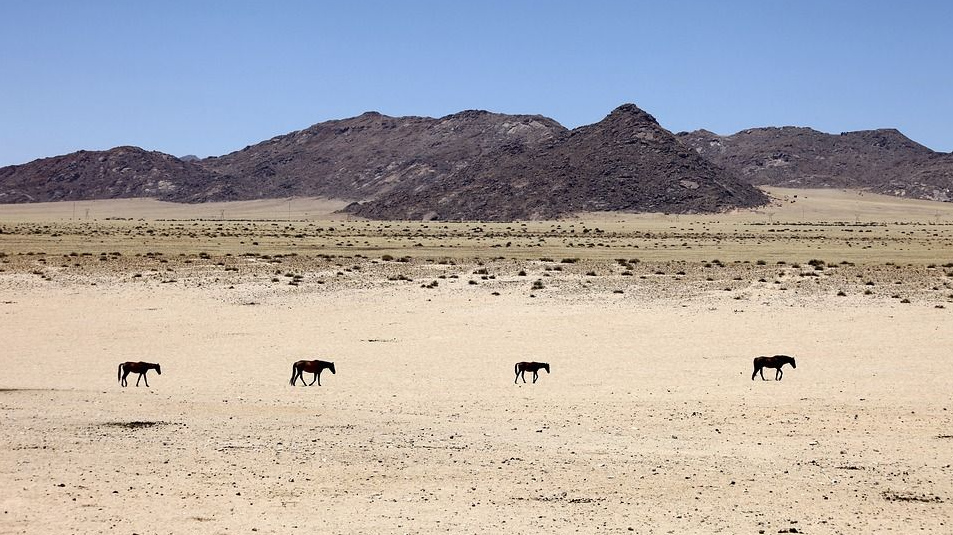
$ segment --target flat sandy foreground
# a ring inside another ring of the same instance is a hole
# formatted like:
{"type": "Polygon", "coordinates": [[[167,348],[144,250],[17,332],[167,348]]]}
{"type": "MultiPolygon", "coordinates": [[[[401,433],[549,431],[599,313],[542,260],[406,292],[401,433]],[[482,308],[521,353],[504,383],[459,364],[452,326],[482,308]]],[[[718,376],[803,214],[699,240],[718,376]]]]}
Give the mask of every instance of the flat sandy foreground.
{"type": "Polygon", "coordinates": [[[607,216],[534,224],[402,228],[308,218],[280,224],[281,233],[248,224],[169,221],[74,220],[60,212],[45,219],[0,205],[0,533],[809,533],[953,533],[953,366],[953,211],[950,206],[832,196],[812,205],[800,199],[774,211],[707,219],[607,216]],[[334,360],[338,373],[321,375],[322,387],[290,387],[291,362],[303,358],[334,360]],[[119,387],[116,366],[127,359],[159,362],[163,374],[148,373],[149,387],[119,387]],[[753,357],[778,353],[796,356],[798,368],[785,367],[782,381],[751,379],[753,357]],[[550,362],[536,384],[514,384],[513,364],[521,359],[550,362]]]}

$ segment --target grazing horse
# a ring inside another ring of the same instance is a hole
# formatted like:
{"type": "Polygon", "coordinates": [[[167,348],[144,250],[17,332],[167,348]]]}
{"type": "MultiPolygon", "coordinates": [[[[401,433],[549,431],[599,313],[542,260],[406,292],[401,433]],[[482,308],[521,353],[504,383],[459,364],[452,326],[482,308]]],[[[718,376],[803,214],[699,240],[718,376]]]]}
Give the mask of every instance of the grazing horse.
{"type": "Polygon", "coordinates": [[[517,383],[519,378],[522,377],[524,383],[526,383],[525,372],[529,371],[533,372],[533,383],[537,382],[539,369],[545,369],[547,373],[550,373],[550,366],[548,363],[532,362],[518,362],[515,366],[516,377],[513,383],[517,383]]]}
{"type": "Polygon", "coordinates": [[[119,364],[117,377],[122,387],[127,387],[127,376],[131,373],[138,373],[139,375],[136,385],[138,388],[139,384],[139,381],[145,379],[145,386],[149,387],[146,376],[146,372],[151,369],[155,369],[158,374],[161,375],[160,365],[156,363],[138,362],[126,362],[119,364]]]}
{"type": "Polygon", "coordinates": [[[292,376],[290,382],[292,386],[296,386],[296,380],[300,378],[305,386],[311,386],[317,381],[318,386],[321,386],[320,377],[322,370],[329,369],[332,374],[336,374],[334,363],[320,360],[314,360],[310,361],[304,360],[294,362],[292,376]],[[303,372],[314,373],[314,378],[310,384],[307,384],[303,377],[303,372]]]}
{"type": "Polygon", "coordinates": [[[792,368],[796,368],[795,358],[784,355],[776,355],[771,357],[761,356],[757,357],[753,360],[754,370],[752,377],[753,381],[756,375],[760,373],[762,380],[765,380],[763,373],[763,368],[772,368],[776,369],[776,380],[781,380],[783,374],[781,369],[783,365],[790,364],[792,368]]]}

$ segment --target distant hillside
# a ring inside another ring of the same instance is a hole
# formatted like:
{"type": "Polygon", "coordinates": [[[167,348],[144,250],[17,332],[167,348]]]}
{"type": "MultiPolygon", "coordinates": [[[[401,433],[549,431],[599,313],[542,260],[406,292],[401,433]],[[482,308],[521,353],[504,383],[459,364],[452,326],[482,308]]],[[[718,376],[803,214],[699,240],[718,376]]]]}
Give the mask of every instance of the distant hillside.
{"type": "Polygon", "coordinates": [[[736,173],[743,179],[753,184],[792,187],[827,187],[860,189],[880,193],[932,200],[953,201],[953,155],[935,152],[909,139],[895,129],[887,129],[827,134],[809,128],[791,127],[745,129],[733,135],[721,136],[705,130],[677,134],[680,139],[706,158],[736,173]]]}
{"type": "Polygon", "coordinates": [[[25,164],[0,168],[0,203],[38,202],[148,197],[174,201],[191,202],[209,199],[230,200],[242,197],[236,190],[233,183],[194,163],[186,162],[164,153],[146,151],[136,147],[118,147],[105,151],[81,151],[62,156],[41,159],[25,164]]]}

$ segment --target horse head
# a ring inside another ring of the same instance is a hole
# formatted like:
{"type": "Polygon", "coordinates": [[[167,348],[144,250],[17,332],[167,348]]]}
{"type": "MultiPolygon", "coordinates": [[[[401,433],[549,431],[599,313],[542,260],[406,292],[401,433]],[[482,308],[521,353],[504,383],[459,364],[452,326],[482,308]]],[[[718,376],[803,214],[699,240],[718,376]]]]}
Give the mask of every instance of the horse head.
{"type": "Polygon", "coordinates": [[[549,363],[543,363],[543,366],[547,373],[550,373],[550,367],[549,363]]]}
{"type": "Polygon", "coordinates": [[[157,374],[161,375],[161,369],[159,364],[155,364],[155,369],[157,372],[157,374]]]}
{"type": "Polygon", "coordinates": [[[336,374],[335,367],[334,363],[330,361],[328,369],[330,370],[332,374],[336,374]]]}
{"type": "Polygon", "coordinates": [[[796,365],[795,360],[792,356],[790,359],[790,363],[792,367],[792,368],[796,368],[796,365]]]}

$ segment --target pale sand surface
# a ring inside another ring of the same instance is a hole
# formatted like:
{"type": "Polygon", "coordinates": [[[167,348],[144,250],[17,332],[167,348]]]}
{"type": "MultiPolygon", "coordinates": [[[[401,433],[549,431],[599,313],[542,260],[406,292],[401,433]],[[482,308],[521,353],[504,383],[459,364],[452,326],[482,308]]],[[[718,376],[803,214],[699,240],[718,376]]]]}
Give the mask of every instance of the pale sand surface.
{"type": "MultiPolygon", "coordinates": [[[[145,244],[104,223],[109,249],[96,238],[7,223],[0,235],[0,416],[0,533],[433,533],[884,533],[949,533],[953,509],[950,331],[953,296],[948,225],[929,223],[936,206],[925,209],[921,226],[874,227],[885,245],[865,250],[854,265],[833,262],[853,252],[836,227],[813,227],[822,250],[766,232],[705,248],[705,254],[749,259],[724,265],[692,260],[695,248],[648,246],[661,238],[632,234],[625,243],[570,247],[550,236],[548,248],[493,247],[516,236],[470,241],[456,234],[442,239],[463,245],[450,251],[408,244],[409,262],[381,261],[379,256],[314,256],[353,236],[315,236],[302,248],[272,237],[271,250],[295,251],[299,256],[239,256],[254,248],[245,238],[170,235],[145,244]],[[290,387],[291,362],[305,357],[334,360],[338,374],[322,374],[322,387],[290,387]],[[799,367],[785,368],[783,381],[751,381],[751,358],[777,353],[794,355],[799,367]],[[118,387],[115,367],[126,359],[160,362],[164,373],[148,375],[150,387],[118,387]],[[513,385],[513,362],[544,359],[553,366],[535,385],[513,385]],[[785,264],[753,261],[770,251],[789,258],[785,264]],[[818,249],[828,262],[821,271],[805,264],[818,249]],[[229,254],[197,255],[221,240],[229,254]],[[555,254],[552,262],[531,257],[541,251],[555,254]],[[621,266],[613,257],[647,259],[621,266]],[[53,243],[80,254],[52,253],[53,243]],[[924,263],[899,264],[907,253],[924,263]]],[[[671,239],[705,241],[709,230],[671,239]]],[[[659,215],[656,227],[685,224],[659,215]]],[[[757,228],[738,222],[742,235],[757,228]]]]}
{"type": "Polygon", "coordinates": [[[0,221],[42,222],[102,220],[119,218],[144,219],[205,219],[209,220],[268,219],[280,220],[295,219],[347,219],[346,214],[335,214],[350,203],[341,200],[309,198],[290,198],[247,201],[182,204],[146,199],[130,199],[18,204],[0,204],[0,221]]]}

